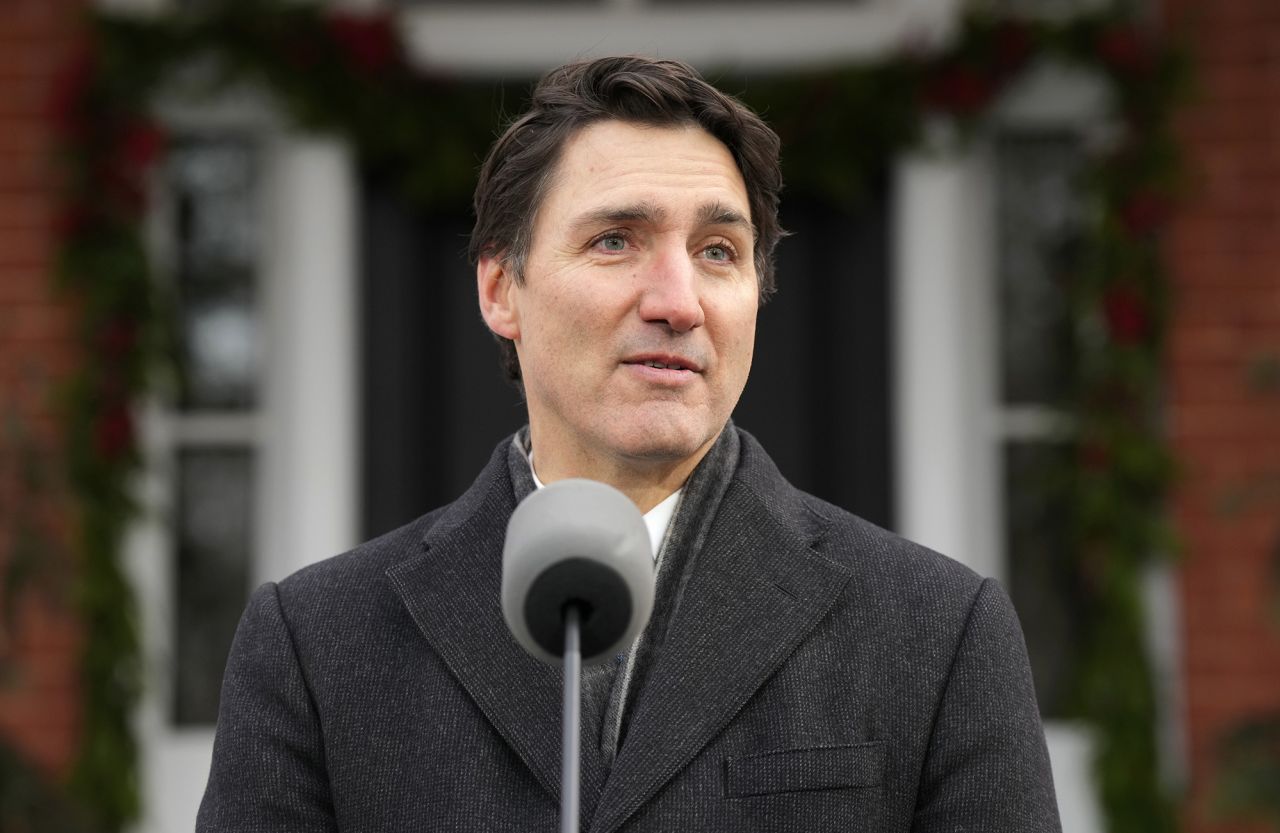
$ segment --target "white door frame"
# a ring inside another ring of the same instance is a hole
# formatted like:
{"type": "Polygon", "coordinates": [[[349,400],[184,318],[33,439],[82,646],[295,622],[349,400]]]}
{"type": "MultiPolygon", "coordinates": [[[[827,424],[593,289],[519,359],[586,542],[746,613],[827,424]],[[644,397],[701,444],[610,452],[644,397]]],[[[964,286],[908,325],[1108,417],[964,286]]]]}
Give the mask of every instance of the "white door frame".
{"type": "MultiPolygon", "coordinates": [[[[141,833],[191,830],[209,772],[214,727],[174,727],[170,714],[174,658],[174,542],[175,451],[187,442],[232,441],[255,449],[256,473],[251,584],[278,579],[311,562],[345,550],[357,542],[359,517],[356,238],[357,185],[352,151],[340,140],[286,132],[269,102],[240,89],[199,107],[162,100],[157,106],[161,119],[175,135],[239,134],[253,140],[261,153],[259,207],[262,228],[257,277],[264,345],[259,407],[248,415],[176,415],[156,399],[143,406],[140,435],[149,464],[138,486],[145,513],[132,530],[125,550],[141,613],[145,685],[137,716],[143,817],[135,829],[141,833]]],[[[171,209],[163,184],[157,184],[148,238],[158,271],[163,272],[172,248],[171,209]]]]}

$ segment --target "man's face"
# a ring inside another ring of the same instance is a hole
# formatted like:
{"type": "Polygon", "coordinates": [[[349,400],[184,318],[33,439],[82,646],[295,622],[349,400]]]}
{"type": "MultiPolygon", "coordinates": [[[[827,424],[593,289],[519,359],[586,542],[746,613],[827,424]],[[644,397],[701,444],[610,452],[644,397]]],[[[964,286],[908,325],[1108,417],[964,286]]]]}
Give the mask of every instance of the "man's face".
{"type": "Polygon", "coordinates": [[[536,219],[522,286],[505,276],[496,288],[497,308],[486,308],[484,275],[495,263],[481,262],[481,305],[492,329],[514,341],[522,371],[539,473],[588,472],[604,466],[669,465],[701,457],[727,421],[745,385],[752,358],[758,297],[749,204],[745,184],[727,147],[697,127],[650,127],[608,120],[585,128],[569,140],[536,219]]]}

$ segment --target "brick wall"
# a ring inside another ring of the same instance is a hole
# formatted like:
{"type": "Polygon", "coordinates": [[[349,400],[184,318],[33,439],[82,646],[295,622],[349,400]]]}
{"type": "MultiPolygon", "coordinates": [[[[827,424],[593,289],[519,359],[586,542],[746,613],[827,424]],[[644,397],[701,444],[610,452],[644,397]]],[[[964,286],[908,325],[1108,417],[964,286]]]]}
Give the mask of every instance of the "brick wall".
{"type": "Polygon", "coordinates": [[[56,467],[48,464],[57,435],[52,394],[75,358],[71,337],[73,321],[68,304],[56,297],[51,284],[55,193],[48,89],[72,47],[77,33],[79,0],[4,0],[0,5],[0,561],[11,562],[16,541],[36,541],[42,545],[37,593],[29,593],[16,610],[16,629],[0,629],[0,657],[7,659],[0,681],[0,733],[36,763],[55,773],[65,773],[74,756],[79,709],[77,686],[78,630],[58,598],[65,595],[69,570],[51,554],[70,536],[67,504],[53,495],[56,467]],[[33,460],[44,484],[29,480],[22,469],[33,460]]]}
{"type": "Polygon", "coordinates": [[[1280,383],[1266,384],[1266,361],[1280,362],[1280,3],[1275,0],[1163,0],[1169,19],[1186,27],[1197,64],[1198,92],[1180,127],[1192,173],[1188,199],[1169,241],[1177,304],[1169,352],[1171,433],[1183,475],[1172,509],[1186,551],[1181,570],[1185,682],[1192,791],[1186,810],[1187,829],[1195,833],[1263,829],[1222,823],[1206,811],[1206,788],[1212,777],[1214,746],[1223,729],[1247,714],[1280,708],[1280,620],[1268,612],[1271,559],[1280,556],[1280,383]],[[1236,506],[1241,490],[1262,491],[1270,479],[1270,496],[1236,506]]]}

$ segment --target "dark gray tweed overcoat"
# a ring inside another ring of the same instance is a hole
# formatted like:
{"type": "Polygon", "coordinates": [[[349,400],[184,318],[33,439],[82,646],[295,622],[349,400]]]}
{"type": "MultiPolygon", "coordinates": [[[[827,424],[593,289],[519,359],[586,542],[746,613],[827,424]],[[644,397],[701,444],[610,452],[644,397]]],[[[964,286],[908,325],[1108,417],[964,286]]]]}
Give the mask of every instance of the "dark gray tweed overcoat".
{"type": "MultiPolygon", "coordinates": [[[[636,697],[624,743],[611,769],[593,767],[584,753],[582,831],[703,831],[1036,833],[1059,830],[1050,770],[1022,635],[1008,598],[998,584],[791,487],[754,439],[742,431],[739,463],[675,609],[660,653],[636,697]]],[[[256,591],[240,625],[225,676],[212,771],[196,829],[204,833],[310,833],[314,831],[555,831],[558,812],[561,674],[527,656],[510,637],[499,611],[500,553],[514,494],[506,457],[508,440],[461,499],[377,540],[256,591]]]]}

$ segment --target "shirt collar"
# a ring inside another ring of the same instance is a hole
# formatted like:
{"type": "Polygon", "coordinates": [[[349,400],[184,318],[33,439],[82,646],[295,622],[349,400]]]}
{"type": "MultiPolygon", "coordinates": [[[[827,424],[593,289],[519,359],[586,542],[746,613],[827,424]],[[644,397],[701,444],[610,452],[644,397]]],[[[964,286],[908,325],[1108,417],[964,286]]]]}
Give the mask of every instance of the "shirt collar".
{"type": "MultiPolygon", "coordinates": [[[[678,489],[642,516],[649,534],[651,545],[651,552],[655,559],[668,531],[683,489],[678,489]]],[[[542,489],[544,485],[537,475],[533,465],[532,450],[525,455],[529,463],[531,473],[536,489],[542,489]]]]}

